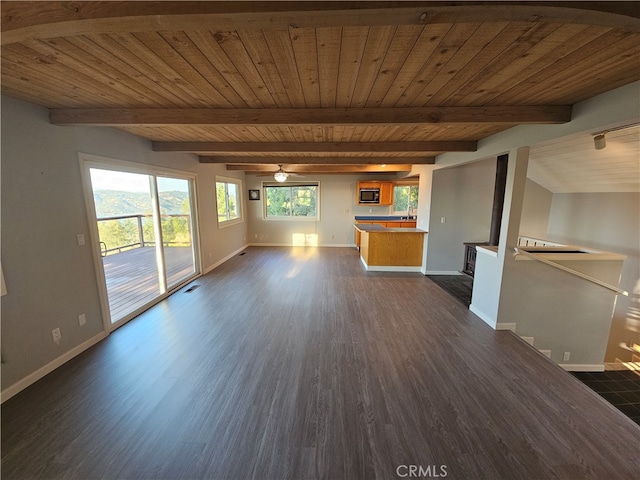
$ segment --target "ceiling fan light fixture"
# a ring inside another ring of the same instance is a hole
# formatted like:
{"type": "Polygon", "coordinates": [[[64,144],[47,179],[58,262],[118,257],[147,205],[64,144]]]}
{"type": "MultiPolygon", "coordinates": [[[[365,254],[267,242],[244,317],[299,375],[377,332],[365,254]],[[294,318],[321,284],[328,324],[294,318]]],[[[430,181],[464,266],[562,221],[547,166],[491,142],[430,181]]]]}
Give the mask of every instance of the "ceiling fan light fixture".
{"type": "Polygon", "coordinates": [[[605,148],[606,146],[606,140],[605,133],[599,133],[601,134],[596,134],[593,139],[594,141],[594,146],[596,150],[601,150],[605,148]]]}
{"type": "Polygon", "coordinates": [[[274,174],[274,179],[278,182],[285,182],[289,176],[284,172],[279,171],[274,174]]]}
{"type": "Polygon", "coordinates": [[[279,169],[278,171],[274,173],[274,178],[277,182],[281,183],[286,181],[289,175],[285,172],[282,169],[282,165],[279,165],[279,169]]]}

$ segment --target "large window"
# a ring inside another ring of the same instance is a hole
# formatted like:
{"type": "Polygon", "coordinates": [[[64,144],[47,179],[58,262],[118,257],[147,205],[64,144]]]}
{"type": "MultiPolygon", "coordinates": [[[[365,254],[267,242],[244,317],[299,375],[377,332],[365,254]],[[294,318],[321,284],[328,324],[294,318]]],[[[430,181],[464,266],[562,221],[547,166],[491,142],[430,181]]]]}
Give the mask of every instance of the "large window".
{"type": "Polygon", "coordinates": [[[395,185],[394,190],[393,209],[395,214],[408,214],[413,215],[417,214],[418,202],[418,184],[408,184],[406,185],[395,185]]]}
{"type": "Polygon", "coordinates": [[[241,188],[241,180],[221,177],[216,177],[216,194],[217,204],[218,226],[225,226],[237,223],[242,221],[241,188]]]}
{"type": "Polygon", "coordinates": [[[263,185],[265,202],[264,200],[265,209],[264,214],[266,219],[302,219],[315,220],[319,219],[319,212],[318,208],[319,200],[319,183],[305,183],[276,184],[266,183],[263,185]]]}

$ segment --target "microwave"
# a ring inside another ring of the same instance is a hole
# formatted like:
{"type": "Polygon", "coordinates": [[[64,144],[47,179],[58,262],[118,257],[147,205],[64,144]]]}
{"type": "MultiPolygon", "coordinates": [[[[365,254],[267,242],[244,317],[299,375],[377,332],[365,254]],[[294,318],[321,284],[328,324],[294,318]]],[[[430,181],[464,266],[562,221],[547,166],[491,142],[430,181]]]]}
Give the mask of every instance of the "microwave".
{"type": "Polygon", "coordinates": [[[359,203],[380,204],[380,188],[370,188],[368,189],[360,189],[359,194],[359,203]]]}

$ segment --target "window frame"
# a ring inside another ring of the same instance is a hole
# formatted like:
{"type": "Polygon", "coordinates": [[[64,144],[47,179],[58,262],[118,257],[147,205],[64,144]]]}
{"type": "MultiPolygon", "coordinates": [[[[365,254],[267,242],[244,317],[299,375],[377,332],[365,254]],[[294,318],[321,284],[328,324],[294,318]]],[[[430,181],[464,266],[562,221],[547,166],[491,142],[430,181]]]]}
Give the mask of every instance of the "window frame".
{"type": "Polygon", "coordinates": [[[264,221],[284,221],[288,222],[293,221],[320,221],[320,191],[321,189],[320,182],[316,181],[294,181],[292,182],[262,182],[261,188],[263,197],[263,201],[262,216],[264,221]],[[301,186],[311,186],[316,187],[315,194],[315,201],[316,209],[315,216],[267,216],[267,187],[288,188],[299,187],[301,186]]]}
{"type": "MultiPolygon", "coordinates": [[[[418,197],[419,195],[419,183],[409,183],[401,182],[403,183],[398,182],[393,185],[393,195],[391,207],[392,214],[396,215],[400,215],[405,214],[406,216],[407,210],[403,210],[399,211],[395,210],[395,187],[409,187],[409,193],[408,200],[410,203],[411,195],[411,189],[418,189],[418,197]]],[[[418,209],[418,204],[416,204],[414,215],[417,215],[418,209]]]]}
{"type": "Polygon", "coordinates": [[[244,204],[242,196],[243,183],[241,179],[216,175],[214,179],[216,196],[216,218],[219,229],[235,225],[244,222],[244,204]],[[220,220],[218,212],[218,203],[217,190],[220,183],[225,184],[225,208],[228,218],[229,216],[229,199],[228,184],[235,184],[237,191],[236,195],[238,218],[229,218],[223,221],[220,220]]]}

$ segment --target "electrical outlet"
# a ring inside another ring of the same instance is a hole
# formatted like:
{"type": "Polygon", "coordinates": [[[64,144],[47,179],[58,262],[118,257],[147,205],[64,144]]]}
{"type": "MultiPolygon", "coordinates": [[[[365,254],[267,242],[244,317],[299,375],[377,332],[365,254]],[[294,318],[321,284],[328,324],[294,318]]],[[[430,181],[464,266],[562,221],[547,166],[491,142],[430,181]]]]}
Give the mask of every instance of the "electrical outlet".
{"type": "Polygon", "coordinates": [[[52,330],[52,338],[54,342],[55,343],[59,345],[61,340],[61,333],[60,328],[55,328],[57,329],[52,330]]]}
{"type": "Polygon", "coordinates": [[[441,222],[442,224],[446,223],[446,217],[442,216],[441,218],[441,222]]]}
{"type": "Polygon", "coordinates": [[[79,325],[82,326],[86,324],[86,316],[84,313],[80,315],[79,314],[78,319],[79,325]]]}
{"type": "Polygon", "coordinates": [[[564,352],[563,359],[563,361],[569,361],[570,357],[570,352],[564,352]]]}
{"type": "Polygon", "coordinates": [[[85,245],[85,238],[84,234],[78,234],[77,237],[77,242],[79,246],[85,245]]]}

